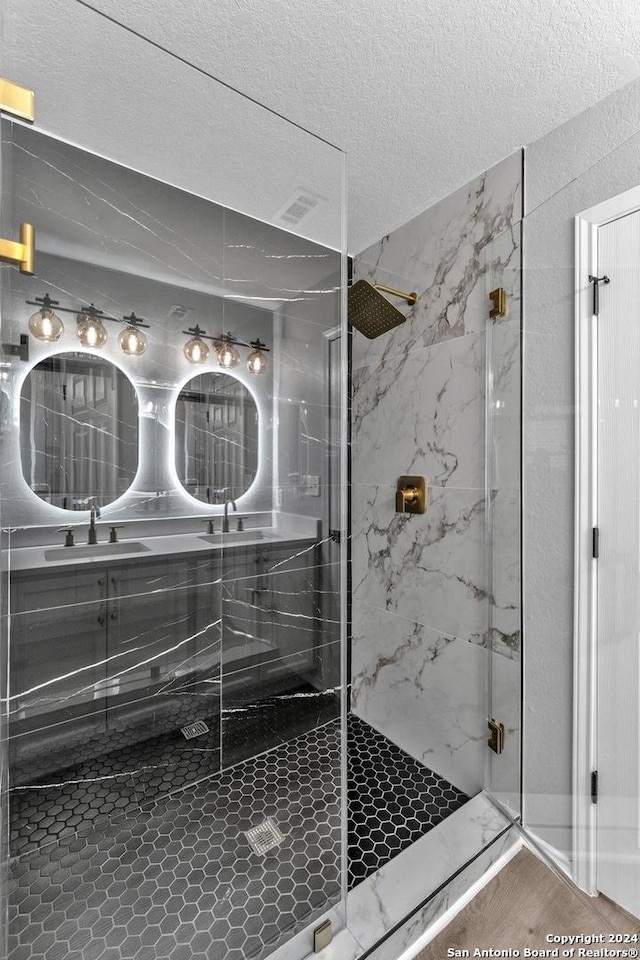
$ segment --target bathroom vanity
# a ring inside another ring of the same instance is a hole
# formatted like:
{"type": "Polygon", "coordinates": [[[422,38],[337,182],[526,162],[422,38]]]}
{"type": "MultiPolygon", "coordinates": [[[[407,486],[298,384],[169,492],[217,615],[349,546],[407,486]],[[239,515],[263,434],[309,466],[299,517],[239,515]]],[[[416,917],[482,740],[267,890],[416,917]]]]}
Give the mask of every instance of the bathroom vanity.
{"type": "Polygon", "coordinates": [[[181,728],[202,717],[217,717],[223,707],[220,699],[238,687],[286,686],[314,678],[321,669],[320,649],[318,537],[259,528],[219,535],[193,534],[162,536],[90,547],[28,547],[15,549],[10,603],[20,613],[14,617],[11,650],[14,776],[30,778],[65,765],[64,754],[75,763],[82,752],[94,757],[100,741],[112,749],[181,728]]]}

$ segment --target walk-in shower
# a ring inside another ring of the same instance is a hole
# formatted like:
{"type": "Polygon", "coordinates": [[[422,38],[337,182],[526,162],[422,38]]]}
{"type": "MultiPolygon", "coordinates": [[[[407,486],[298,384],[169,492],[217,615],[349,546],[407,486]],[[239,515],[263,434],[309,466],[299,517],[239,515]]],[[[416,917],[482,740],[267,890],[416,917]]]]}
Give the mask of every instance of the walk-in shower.
{"type": "Polygon", "coordinates": [[[490,800],[494,794],[519,815],[519,476],[509,470],[519,435],[520,160],[509,160],[448,200],[459,233],[443,254],[430,213],[347,263],[344,154],[76,0],[10,3],[3,42],[19,83],[37,90],[35,123],[2,113],[0,235],[17,238],[22,223],[35,228],[33,274],[4,263],[1,272],[2,755],[2,948],[7,959],[296,960],[332,941],[336,957],[354,958],[406,934],[403,924],[437,913],[460,884],[468,884],[510,843],[509,824],[490,800]],[[397,477],[427,477],[430,501],[423,514],[395,511],[397,477]],[[489,291],[502,289],[510,313],[491,321],[489,291]],[[492,226],[472,250],[463,237],[482,217],[492,226]],[[103,82],[77,99],[93,63],[102,64],[103,82]],[[488,747],[489,720],[505,734],[500,756],[488,747]],[[64,69],[51,78],[44,52],[53,49],[64,69]],[[445,260],[464,281],[442,279],[445,260]],[[405,298],[397,310],[382,294],[405,298]]]}

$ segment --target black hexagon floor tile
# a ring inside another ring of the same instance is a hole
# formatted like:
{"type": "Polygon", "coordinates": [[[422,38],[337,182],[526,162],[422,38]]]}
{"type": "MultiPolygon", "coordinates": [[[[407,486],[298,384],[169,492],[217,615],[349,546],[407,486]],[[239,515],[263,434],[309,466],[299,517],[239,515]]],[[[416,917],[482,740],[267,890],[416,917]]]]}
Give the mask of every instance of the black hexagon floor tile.
{"type": "Polygon", "coordinates": [[[349,890],[380,868],[469,800],[468,796],[421,764],[359,718],[351,715],[348,724],[348,822],[349,890]]]}
{"type": "MultiPolygon", "coordinates": [[[[260,960],[339,899],[341,866],[340,723],[332,720],[275,748],[152,803],[138,804],[115,775],[105,796],[99,796],[102,811],[110,803],[112,823],[103,818],[84,834],[67,830],[64,812],[75,803],[70,783],[65,793],[41,791],[32,822],[22,813],[32,841],[35,830],[45,831],[50,844],[11,861],[10,893],[9,960],[115,960],[121,958],[183,960],[260,960]],[[254,853],[245,833],[270,818],[285,838],[264,856],[254,853]]],[[[466,801],[466,796],[406,754],[358,718],[349,717],[349,883],[352,888],[466,801]]],[[[83,781],[77,783],[77,808],[98,801],[83,781]]]]}
{"type": "Polygon", "coordinates": [[[82,836],[62,835],[56,843],[11,861],[9,931],[11,960],[48,960],[55,957],[102,960],[111,958],[217,960],[245,960],[264,956],[340,898],[340,723],[332,721],[275,749],[145,807],[127,811],[126,817],[82,836]],[[265,855],[254,854],[245,833],[268,819],[273,820],[284,839],[265,855]]]}

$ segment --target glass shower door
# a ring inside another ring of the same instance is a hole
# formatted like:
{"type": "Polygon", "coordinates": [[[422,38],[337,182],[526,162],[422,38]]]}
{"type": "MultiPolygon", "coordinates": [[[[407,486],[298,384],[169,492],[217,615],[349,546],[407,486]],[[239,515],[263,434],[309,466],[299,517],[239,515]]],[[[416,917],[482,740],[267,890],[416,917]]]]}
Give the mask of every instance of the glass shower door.
{"type": "Polygon", "coordinates": [[[64,0],[49,23],[37,3],[11,3],[4,43],[17,80],[36,89],[36,124],[2,118],[2,236],[13,236],[24,221],[36,227],[35,274],[1,267],[2,379],[2,663],[5,676],[2,801],[10,847],[2,852],[8,957],[95,956],[263,958],[295,936],[292,957],[310,952],[313,928],[330,916],[336,930],[343,921],[342,900],[341,611],[341,558],[327,553],[328,473],[324,440],[328,371],[316,377],[316,356],[325,364],[325,331],[339,323],[343,267],[342,154],[74,0],[64,0]],[[44,50],[53,48],[65,69],[53,79],[43,65],[44,50]],[[101,63],[100,86],[86,83],[96,61],[101,63]]]}
{"type": "Polygon", "coordinates": [[[492,291],[504,290],[505,314],[488,319],[486,331],[486,543],[488,598],[487,654],[489,661],[488,729],[486,738],[492,742],[487,754],[486,790],[508,817],[518,821],[521,815],[521,716],[522,704],[521,547],[521,222],[491,242],[487,255],[486,290],[488,301],[492,291]]]}

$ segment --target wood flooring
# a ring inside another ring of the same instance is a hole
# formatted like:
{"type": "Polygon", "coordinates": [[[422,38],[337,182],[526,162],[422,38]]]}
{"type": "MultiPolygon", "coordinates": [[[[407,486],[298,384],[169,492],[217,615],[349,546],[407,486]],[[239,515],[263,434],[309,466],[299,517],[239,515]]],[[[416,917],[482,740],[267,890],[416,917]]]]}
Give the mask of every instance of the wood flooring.
{"type": "MultiPolygon", "coordinates": [[[[519,950],[522,958],[524,948],[548,950],[558,945],[546,941],[546,934],[605,934],[607,940],[610,933],[640,933],[640,922],[602,896],[595,898],[588,897],[567,880],[561,879],[547,865],[528,850],[523,848],[418,956],[415,960],[447,960],[456,954],[447,953],[449,949],[470,951],[469,956],[473,959],[475,949],[519,950]]],[[[574,960],[579,957],[578,946],[589,949],[624,949],[625,944],[603,943],[576,945],[574,960]]],[[[626,945],[640,949],[640,943],[626,945]]],[[[562,957],[562,945],[558,956],[562,957]]]]}

